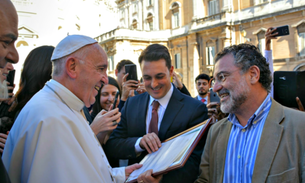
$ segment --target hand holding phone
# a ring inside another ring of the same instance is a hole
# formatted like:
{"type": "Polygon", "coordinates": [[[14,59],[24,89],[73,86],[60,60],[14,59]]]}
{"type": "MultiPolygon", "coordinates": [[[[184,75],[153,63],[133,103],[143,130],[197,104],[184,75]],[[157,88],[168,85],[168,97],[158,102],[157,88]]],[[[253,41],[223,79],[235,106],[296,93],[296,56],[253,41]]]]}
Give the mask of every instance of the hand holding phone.
{"type": "Polygon", "coordinates": [[[113,105],[112,109],[115,109],[116,108],[116,104],[117,104],[118,97],[120,93],[118,90],[115,96],[113,105]]]}
{"type": "Polygon", "coordinates": [[[289,35],[289,26],[287,25],[284,26],[276,27],[276,30],[272,33],[274,34],[275,33],[279,33],[273,37],[276,37],[289,35]]]}
{"type": "Polygon", "coordinates": [[[126,79],[127,81],[129,80],[133,80],[138,81],[137,72],[136,65],[134,64],[128,64],[126,65],[125,66],[125,72],[129,74],[128,75],[126,79]]]}
{"type": "Polygon", "coordinates": [[[214,92],[212,88],[209,89],[210,95],[210,102],[215,102],[220,103],[220,99],[218,95],[216,95],[218,94],[214,92]]]}

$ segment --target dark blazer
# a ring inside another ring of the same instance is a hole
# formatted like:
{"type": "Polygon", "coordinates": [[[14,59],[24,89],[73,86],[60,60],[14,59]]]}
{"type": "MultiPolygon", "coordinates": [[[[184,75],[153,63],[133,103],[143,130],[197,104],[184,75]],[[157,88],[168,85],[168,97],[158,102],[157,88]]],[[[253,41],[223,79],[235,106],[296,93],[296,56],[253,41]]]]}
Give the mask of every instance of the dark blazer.
{"type": "MultiPolygon", "coordinates": [[[[305,112],[302,112],[282,106],[274,100],[272,98],[272,105],[264,125],[258,149],[253,172],[252,183],[264,183],[262,182],[278,183],[283,182],[288,183],[305,182],[305,140],[304,136],[305,128],[305,112]]],[[[228,141],[232,127],[232,123],[225,118],[212,126],[209,132],[200,167],[201,175],[195,183],[211,182],[216,183],[222,183],[226,156],[227,146],[228,141]]]]}
{"type": "Polygon", "coordinates": [[[0,182],[3,183],[10,183],[10,180],[5,168],[2,161],[1,156],[0,158],[0,182]]]}
{"type": "MultiPolygon", "coordinates": [[[[143,137],[146,133],[146,117],[149,99],[150,95],[146,92],[142,94],[128,99],[123,107],[122,112],[121,121],[116,129],[115,129],[104,147],[105,152],[108,157],[116,159],[129,159],[129,165],[140,161],[145,155],[145,153],[141,153],[141,155],[137,157],[134,146],[138,138],[143,137]]],[[[170,137],[183,131],[207,119],[207,107],[201,102],[181,93],[179,90],[174,87],[174,90],[167,107],[162,120],[158,135],[160,140],[163,141],[170,137]]],[[[183,183],[194,182],[199,173],[199,163],[205,140],[204,138],[195,149],[183,168],[169,172],[170,173],[164,175],[162,181],[168,183],[172,182],[175,183],[183,183]]]]}

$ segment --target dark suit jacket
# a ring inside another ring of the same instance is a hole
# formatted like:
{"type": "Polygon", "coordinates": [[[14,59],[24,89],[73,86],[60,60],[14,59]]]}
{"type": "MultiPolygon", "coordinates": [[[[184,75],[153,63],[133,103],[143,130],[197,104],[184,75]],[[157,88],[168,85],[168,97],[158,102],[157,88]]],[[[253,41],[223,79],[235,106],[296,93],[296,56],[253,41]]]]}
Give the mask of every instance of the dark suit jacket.
{"type": "MultiPolygon", "coordinates": [[[[305,112],[301,112],[296,110],[284,107],[272,99],[272,104],[262,132],[254,167],[252,179],[252,183],[261,183],[265,182],[276,183],[288,183],[305,182],[305,139],[304,135],[305,129],[305,112]]],[[[217,183],[222,183],[227,149],[227,145],[231,130],[232,124],[225,118],[212,126],[209,132],[200,167],[201,174],[196,183],[210,182],[217,183]]]]}
{"type": "MultiPolygon", "coordinates": [[[[142,153],[138,158],[136,155],[135,148],[135,144],[138,138],[143,137],[146,133],[146,117],[149,99],[149,94],[146,92],[142,94],[128,99],[122,111],[121,121],[116,129],[115,129],[104,147],[107,157],[118,159],[129,159],[129,165],[138,162],[144,157],[145,153],[142,153]]],[[[158,135],[160,140],[163,141],[170,137],[183,131],[207,119],[207,107],[201,102],[183,94],[179,90],[174,87],[174,90],[167,107],[162,120],[158,135]]],[[[170,182],[177,183],[184,183],[193,182],[197,177],[199,173],[199,166],[200,158],[203,148],[205,140],[204,138],[197,146],[183,168],[169,172],[163,176],[163,182],[170,183],[170,182]]]]}
{"type": "Polygon", "coordinates": [[[0,158],[0,182],[3,183],[10,183],[10,180],[5,168],[2,161],[1,156],[0,158]]]}

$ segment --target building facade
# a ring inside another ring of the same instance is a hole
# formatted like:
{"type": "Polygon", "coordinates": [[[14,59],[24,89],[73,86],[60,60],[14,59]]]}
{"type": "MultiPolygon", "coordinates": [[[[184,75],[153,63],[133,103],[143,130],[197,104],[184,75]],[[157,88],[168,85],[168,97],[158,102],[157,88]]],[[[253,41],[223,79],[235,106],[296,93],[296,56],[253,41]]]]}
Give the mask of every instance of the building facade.
{"type": "MultiPolygon", "coordinates": [[[[149,44],[158,43],[166,45],[169,49],[172,57],[172,64],[184,83],[194,97],[197,93],[195,87],[195,77],[200,73],[213,74],[214,60],[214,55],[225,47],[230,45],[242,43],[250,43],[257,46],[263,53],[265,42],[264,36],[266,31],[269,27],[276,27],[288,24],[290,33],[288,36],[284,36],[272,41],[271,47],[273,51],[274,67],[275,71],[305,70],[305,0],[191,0],[187,1],[183,0],[116,0],[118,15],[118,28],[102,34],[96,38],[101,45],[106,50],[109,57],[109,74],[114,76],[115,65],[122,59],[129,59],[138,64],[138,57],[142,50],[149,44]]],[[[137,75],[141,76],[141,72],[137,75]]]]}

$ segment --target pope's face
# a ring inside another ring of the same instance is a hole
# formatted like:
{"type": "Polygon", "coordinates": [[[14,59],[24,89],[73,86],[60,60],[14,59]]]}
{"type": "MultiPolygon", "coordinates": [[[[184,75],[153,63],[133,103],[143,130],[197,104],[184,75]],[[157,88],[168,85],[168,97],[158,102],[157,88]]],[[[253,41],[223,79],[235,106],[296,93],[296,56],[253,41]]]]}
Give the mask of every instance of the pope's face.
{"type": "Polygon", "coordinates": [[[108,83],[107,72],[108,61],[107,60],[107,56],[103,49],[98,45],[96,45],[95,49],[94,49],[87,55],[85,59],[85,63],[81,65],[80,80],[79,88],[80,92],[79,97],[84,103],[86,107],[90,107],[91,105],[95,103],[95,97],[98,93],[99,90],[102,86],[103,85],[108,83]]]}

